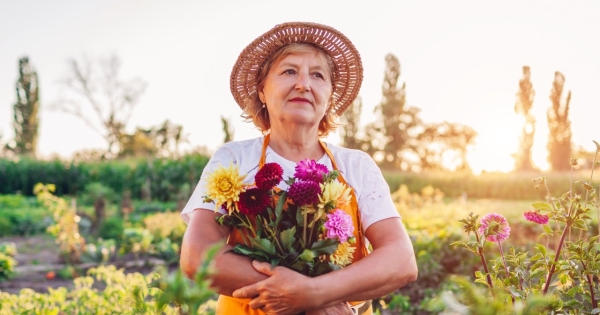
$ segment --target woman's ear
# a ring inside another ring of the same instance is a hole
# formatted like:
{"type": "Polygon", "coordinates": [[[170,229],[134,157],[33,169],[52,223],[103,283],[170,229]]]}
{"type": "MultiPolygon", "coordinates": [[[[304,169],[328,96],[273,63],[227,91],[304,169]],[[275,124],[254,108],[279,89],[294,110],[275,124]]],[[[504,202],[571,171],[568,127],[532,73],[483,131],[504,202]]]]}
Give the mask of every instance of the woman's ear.
{"type": "Polygon", "coordinates": [[[259,99],[263,105],[264,103],[265,105],[265,97],[263,92],[262,91],[261,89],[259,92],[258,90],[258,95],[259,99]]]}

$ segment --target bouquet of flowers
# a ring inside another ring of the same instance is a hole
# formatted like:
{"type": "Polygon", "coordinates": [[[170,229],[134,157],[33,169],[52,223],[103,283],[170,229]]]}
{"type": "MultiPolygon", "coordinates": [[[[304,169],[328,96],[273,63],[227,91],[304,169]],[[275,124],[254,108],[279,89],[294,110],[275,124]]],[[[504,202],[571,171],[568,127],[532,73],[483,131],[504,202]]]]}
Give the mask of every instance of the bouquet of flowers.
{"type": "Polygon", "coordinates": [[[338,171],[330,171],[325,165],[317,163],[313,160],[303,160],[296,165],[294,176],[285,180],[289,188],[283,191],[276,187],[283,179],[283,170],[278,163],[267,163],[257,172],[254,183],[249,185],[242,183],[246,176],[239,173],[237,166],[219,167],[209,175],[207,195],[204,201],[215,203],[217,211],[220,207],[228,213],[216,219],[219,224],[231,226],[239,231],[243,239],[243,244],[239,244],[232,248],[234,252],[264,262],[270,262],[272,266],[284,266],[309,276],[318,276],[346,266],[351,263],[355,249],[354,224],[351,216],[340,208],[349,203],[351,198],[350,188],[337,180],[338,171]]]}

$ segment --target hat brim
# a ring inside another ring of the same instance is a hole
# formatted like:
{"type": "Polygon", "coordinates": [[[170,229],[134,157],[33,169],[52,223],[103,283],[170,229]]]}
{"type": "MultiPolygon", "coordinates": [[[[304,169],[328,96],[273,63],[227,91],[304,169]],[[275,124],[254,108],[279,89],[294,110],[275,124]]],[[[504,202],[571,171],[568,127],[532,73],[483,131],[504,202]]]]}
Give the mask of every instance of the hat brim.
{"type": "Polygon", "coordinates": [[[334,64],[334,80],[332,100],[333,110],[337,115],[341,115],[352,103],[359,93],[363,78],[363,69],[361,59],[358,51],[349,39],[338,31],[328,26],[316,23],[304,22],[290,22],[277,25],[267,32],[257,38],[241,52],[232,70],[230,78],[230,88],[234,98],[240,107],[244,109],[248,101],[257,97],[256,80],[261,67],[268,57],[278,49],[292,43],[312,43],[323,49],[331,58],[334,64]]]}

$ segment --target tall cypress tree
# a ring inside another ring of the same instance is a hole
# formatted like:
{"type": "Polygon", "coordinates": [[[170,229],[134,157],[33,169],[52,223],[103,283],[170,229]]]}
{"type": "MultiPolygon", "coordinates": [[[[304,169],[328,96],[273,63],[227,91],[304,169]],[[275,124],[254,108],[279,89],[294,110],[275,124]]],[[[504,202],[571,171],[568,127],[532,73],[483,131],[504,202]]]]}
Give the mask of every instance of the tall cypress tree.
{"type": "Polygon", "coordinates": [[[548,153],[548,161],[553,171],[567,171],[571,168],[569,160],[571,156],[571,125],[568,116],[570,106],[571,92],[569,91],[564,102],[562,96],[564,87],[565,79],[564,75],[557,71],[554,79],[550,97],[552,105],[548,110],[547,115],[549,131],[549,137],[547,145],[548,153]]]}
{"type": "Polygon", "coordinates": [[[366,151],[375,156],[379,155],[381,168],[390,169],[408,169],[409,166],[404,159],[402,151],[408,148],[411,135],[414,136],[414,129],[422,123],[418,117],[419,109],[415,107],[408,107],[405,103],[406,87],[403,83],[401,87],[397,86],[400,75],[400,63],[397,57],[392,54],[388,54],[385,59],[386,63],[385,73],[382,88],[383,100],[374,110],[379,113],[379,121],[373,124],[368,125],[366,129],[366,138],[371,143],[366,151]]]}
{"type": "Polygon", "coordinates": [[[361,149],[361,141],[358,137],[359,128],[360,124],[360,117],[362,110],[362,100],[359,95],[354,101],[348,109],[342,114],[343,124],[342,128],[340,128],[340,132],[342,139],[342,146],[347,148],[354,149],[361,149]]]}
{"type": "Polygon", "coordinates": [[[19,78],[16,83],[16,88],[17,102],[13,105],[14,113],[15,148],[16,154],[26,155],[35,157],[36,153],[38,139],[39,117],[38,119],[39,109],[39,86],[37,73],[30,64],[28,57],[24,57],[19,60],[19,78]]]}
{"type": "Polygon", "coordinates": [[[515,158],[515,171],[531,171],[535,169],[532,163],[531,156],[534,139],[535,129],[535,118],[530,112],[532,107],[535,95],[535,91],[530,80],[531,74],[529,66],[523,66],[523,76],[519,82],[519,90],[517,94],[517,98],[515,104],[514,109],[517,114],[524,116],[525,120],[520,139],[519,149],[514,156],[515,158]]]}

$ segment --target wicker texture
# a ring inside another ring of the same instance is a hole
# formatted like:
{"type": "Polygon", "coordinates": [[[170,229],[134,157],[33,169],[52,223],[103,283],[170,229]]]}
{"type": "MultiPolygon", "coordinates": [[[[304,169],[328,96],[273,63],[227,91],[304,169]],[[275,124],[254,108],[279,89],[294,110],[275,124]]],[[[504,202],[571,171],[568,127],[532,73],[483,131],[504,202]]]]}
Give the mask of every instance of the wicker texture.
{"type": "Polygon", "coordinates": [[[255,98],[257,93],[256,80],[259,70],[267,58],[280,47],[293,43],[302,42],[313,43],[325,50],[330,56],[334,64],[334,80],[332,100],[333,104],[333,109],[337,115],[341,115],[352,103],[359,93],[363,78],[363,69],[359,53],[349,39],[338,31],[328,26],[320,24],[307,22],[290,22],[277,25],[273,28],[250,43],[240,54],[233,68],[230,79],[230,85],[231,91],[238,105],[243,109],[247,101],[255,98]]]}

